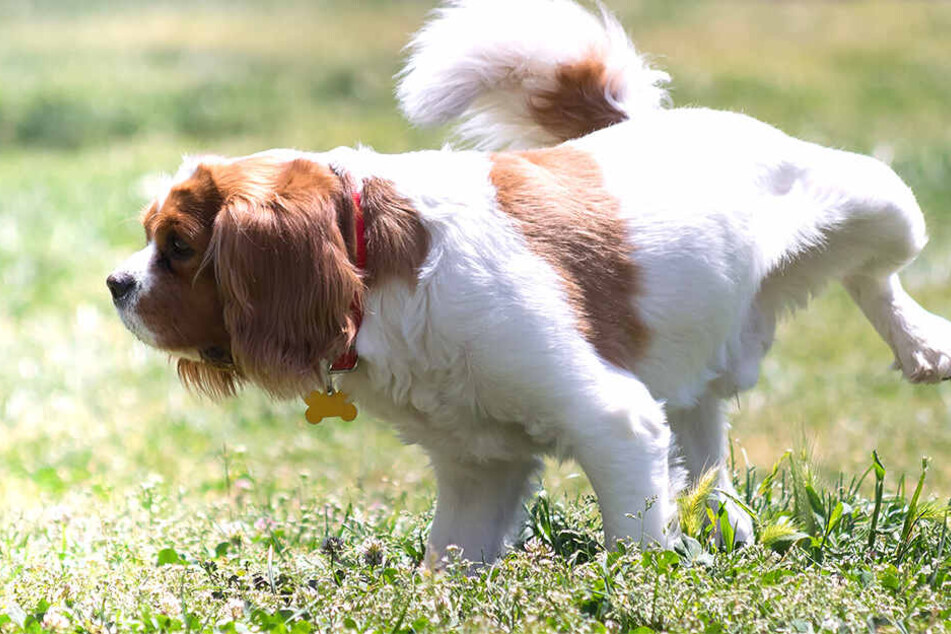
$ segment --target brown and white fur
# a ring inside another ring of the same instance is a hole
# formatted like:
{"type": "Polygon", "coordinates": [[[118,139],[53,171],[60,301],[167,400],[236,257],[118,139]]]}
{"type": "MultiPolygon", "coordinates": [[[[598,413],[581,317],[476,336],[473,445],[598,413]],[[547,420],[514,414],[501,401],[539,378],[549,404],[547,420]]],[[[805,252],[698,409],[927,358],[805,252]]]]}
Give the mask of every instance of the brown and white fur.
{"type": "MultiPolygon", "coordinates": [[[[339,382],[365,411],[392,423],[403,437],[428,451],[437,475],[438,499],[429,548],[433,560],[454,543],[472,560],[491,561],[500,555],[544,454],[577,459],[598,495],[608,546],[623,538],[662,545],[670,539],[679,471],[694,479],[713,466],[720,469],[719,488],[731,492],[721,400],[755,384],[779,316],[831,280],[842,282],[894,353],[897,365],[911,382],[936,382],[951,375],[951,324],[925,311],[903,290],[897,274],[926,243],[923,218],[913,195],[893,170],[873,159],[800,141],[744,115],[700,109],[663,109],[665,75],[646,66],[611,17],[596,18],[566,0],[474,1],[450,3],[417,37],[399,92],[404,109],[414,121],[433,122],[465,117],[462,133],[490,147],[517,146],[522,151],[433,151],[387,156],[366,149],[339,148],[322,154],[277,150],[237,159],[210,157],[189,160],[145,215],[147,246],[110,276],[109,283],[122,319],[139,338],[178,357],[184,382],[213,395],[229,395],[245,381],[280,397],[297,395],[323,385],[322,367],[355,340],[361,366],[339,382]],[[353,190],[362,193],[369,259],[365,272],[356,270],[353,190]],[[358,330],[350,307],[356,297],[365,310],[358,330]]],[[[752,520],[726,500],[740,542],[752,539],[752,520]]]]}

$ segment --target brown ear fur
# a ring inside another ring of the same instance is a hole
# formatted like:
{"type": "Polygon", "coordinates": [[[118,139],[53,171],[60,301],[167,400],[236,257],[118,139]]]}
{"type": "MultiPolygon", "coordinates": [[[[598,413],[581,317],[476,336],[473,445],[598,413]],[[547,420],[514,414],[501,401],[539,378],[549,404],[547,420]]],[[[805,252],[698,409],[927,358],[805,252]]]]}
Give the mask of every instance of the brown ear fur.
{"type": "Polygon", "coordinates": [[[389,277],[400,277],[412,285],[416,284],[418,271],[426,259],[429,248],[429,236],[411,202],[397,192],[395,185],[390,181],[374,177],[363,180],[362,203],[365,218],[367,257],[365,282],[369,285],[389,277]]]}
{"type": "Polygon", "coordinates": [[[177,370],[180,381],[186,388],[200,393],[214,400],[219,400],[235,395],[241,382],[241,377],[233,369],[220,367],[204,362],[181,358],[177,362],[177,370]]]}
{"type": "Polygon", "coordinates": [[[361,289],[360,277],[348,258],[347,244],[340,230],[352,226],[353,207],[343,181],[323,166],[301,159],[289,163],[249,162],[229,169],[241,172],[222,174],[217,179],[225,194],[225,202],[216,219],[209,254],[213,260],[223,302],[226,327],[231,337],[232,355],[243,376],[276,396],[294,396],[321,385],[320,360],[331,360],[347,349],[356,331],[350,306],[361,289]]]}

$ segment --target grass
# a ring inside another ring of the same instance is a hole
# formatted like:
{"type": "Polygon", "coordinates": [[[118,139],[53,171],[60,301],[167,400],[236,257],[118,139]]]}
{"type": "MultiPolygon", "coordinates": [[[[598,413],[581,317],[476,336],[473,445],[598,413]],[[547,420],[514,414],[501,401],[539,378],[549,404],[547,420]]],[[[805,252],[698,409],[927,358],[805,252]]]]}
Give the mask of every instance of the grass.
{"type": "MultiPolygon", "coordinates": [[[[164,357],[133,342],[114,315],[103,282],[110,269],[144,240],[136,218],[148,175],[173,170],[183,152],[237,154],[279,145],[318,149],[361,142],[392,152],[437,146],[443,132],[413,130],[400,119],[390,94],[399,50],[428,8],[424,2],[216,3],[71,3],[37,0],[0,6],[0,467],[0,632],[39,631],[496,631],[917,631],[950,629],[946,500],[951,494],[951,430],[947,387],[910,387],[887,369],[890,354],[845,295],[835,288],[783,325],[758,387],[739,398],[733,420],[735,470],[742,499],[759,517],[759,544],[744,549],[716,548],[704,504],[689,504],[688,538],[670,551],[605,553],[598,548],[599,521],[589,487],[574,465],[549,464],[516,551],[485,574],[469,579],[458,565],[435,577],[417,569],[435,492],[422,452],[400,444],[380,420],[306,425],[302,403],[271,403],[254,390],[220,406],[185,394],[164,357]],[[932,457],[922,491],[916,494],[924,454],[932,457]]],[[[939,3],[705,3],[682,1],[613,3],[646,51],[675,77],[675,102],[743,110],[804,138],[887,157],[915,190],[927,214],[933,242],[904,277],[912,292],[933,311],[951,315],[951,167],[949,6],[939,3]]]]}
{"type": "MultiPolygon", "coordinates": [[[[419,569],[429,513],[407,511],[407,499],[394,487],[360,497],[360,506],[331,495],[315,496],[312,478],[301,476],[298,485],[275,493],[245,472],[247,452],[220,455],[223,479],[211,500],[197,504],[201,491],[170,491],[154,478],[126,490],[117,510],[94,515],[57,507],[7,526],[0,538],[6,568],[20,579],[0,614],[0,626],[11,631],[234,631],[298,632],[351,630],[361,632],[518,631],[797,631],[937,631],[951,623],[947,592],[950,564],[946,508],[921,503],[918,489],[864,499],[855,480],[822,489],[798,455],[760,481],[748,472],[746,501],[762,520],[759,545],[717,549],[709,529],[684,536],[671,550],[641,552],[630,547],[606,554],[598,545],[598,511],[591,496],[581,496],[564,505],[543,494],[533,502],[517,551],[478,576],[469,578],[461,561],[436,576],[419,569]],[[810,532],[789,529],[794,522],[810,532]]],[[[99,503],[97,494],[87,494],[87,504],[99,503]]]]}

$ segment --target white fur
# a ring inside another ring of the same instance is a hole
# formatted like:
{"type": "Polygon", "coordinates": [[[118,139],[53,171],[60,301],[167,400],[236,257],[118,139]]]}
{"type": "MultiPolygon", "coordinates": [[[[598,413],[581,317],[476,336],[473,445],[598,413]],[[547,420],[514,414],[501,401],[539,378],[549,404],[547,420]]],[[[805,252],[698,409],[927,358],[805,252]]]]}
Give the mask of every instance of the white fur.
{"type": "Polygon", "coordinates": [[[512,90],[476,121],[491,141],[523,146],[546,140],[545,133],[512,118],[522,95],[559,63],[608,40],[613,60],[632,69],[623,91],[632,99],[647,94],[632,119],[569,143],[599,163],[607,190],[617,198],[640,277],[638,293],[629,300],[648,329],[649,347],[631,368],[619,368],[605,361],[579,332],[557,271],[532,251],[510,218],[498,208],[487,154],[446,150],[387,156],[365,149],[341,148],[317,155],[282,150],[276,157],[304,157],[348,171],[357,183],[369,175],[387,179],[412,203],[430,237],[430,249],[415,286],[393,279],[368,290],[356,346],[362,361],[357,371],[341,378],[342,385],[367,412],[393,423],[406,441],[420,444],[431,457],[440,487],[429,552],[433,560],[455,543],[469,559],[491,561],[502,552],[543,453],[577,459],[597,492],[608,545],[626,537],[646,544],[668,543],[682,469],[694,480],[710,467],[720,468],[719,483],[739,540],[752,540],[753,524],[728,498],[732,490],[725,464],[726,428],[721,400],[754,385],[782,312],[802,304],[828,280],[841,280],[893,351],[900,369],[912,381],[936,381],[951,375],[951,324],[921,309],[903,290],[896,274],[925,244],[923,217],[910,191],[888,167],[870,158],[805,143],[743,115],[700,109],[657,110],[659,74],[645,68],[612,21],[607,27],[565,0],[486,1],[453,3],[414,41],[414,55],[400,88],[404,109],[420,122],[460,116],[487,90],[512,90]]]}
{"type": "Polygon", "coordinates": [[[347,169],[389,177],[419,210],[432,239],[432,250],[415,289],[396,282],[370,293],[368,316],[356,342],[365,370],[347,379],[358,398],[432,454],[440,489],[431,547],[438,552],[453,542],[474,558],[496,556],[532,469],[527,466],[535,453],[552,452],[578,458],[599,496],[608,544],[621,537],[664,543],[670,537],[671,491],[676,489],[680,463],[694,480],[710,467],[720,468],[718,483],[740,542],[753,539],[753,522],[728,499],[733,489],[725,464],[727,426],[721,400],[754,385],[782,313],[803,304],[829,280],[841,280],[896,355],[896,364],[911,381],[936,381],[951,376],[951,324],[919,307],[902,289],[896,274],[925,246],[924,221],[913,195],[889,167],[871,158],[808,144],[743,115],[700,109],[663,110],[665,74],[649,69],[609,15],[598,20],[567,0],[479,1],[450,2],[416,38],[398,91],[409,119],[422,124],[462,118],[461,134],[484,148],[544,146],[554,137],[531,121],[524,104],[535,94],[551,88],[558,67],[599,51],[624,82],[604,99],[621,107],[630,120],[568,143],[598,161],[608,190],[618,198],[640,277],[640,292],[630,300],[649,330],[649,348],[631,369],[612,368],[578,334],[555,272],[532,253],[495,206],[484,157],[444,152],[392,157],[341,149],[330,154],[347,169]]]}
{"type": "Polygon", "coordinates": [[[157,339],[155,335],[147,326],[138,313],[137,304],[140,297],[148,293],[151,289],[153,282],[151,275],[151,264],[156,254],[155,244],[150,241],[145,247],[130,256],[114,271],[113,275],[130,275],[135,281],[135,285],[129,296],[121,305],[117,306],[117,311],[124,325],[139,339],[149,345],[156,345],[157,339]]]}
{"type": "Polygon", "coordinates": [[[432,457],[439,481],[439,499],[431,544],[435,553],[454,542],[472,559],[492,559],[500,552],[534,472],[535,456],[546,453],[576,458],[588,474],[601,500],[608,543],[621,538],[666,543],[673,506],[671,493],[670,434],[660,405],[637,376],[604,362],[580,333],[556,272],[532,252],[509,218],[497,208],[488,176],[490,164],[486,155],[468,152],[423,152],[393,157],[343,148],[311,158],[342,167],[359,178],[370,174],[393,181],[418,211],[430,238],[430,250],[415,288],[396,280],[368,291],[364,320],[357,338],[361,369],[344,377],[342,387],[371,413],[394,424],[406,441],[421,444],[432,457]]]}
{"type": "Polygon", "coordinates": [[[630,300],[649,330],[649,347],[631,369],[607,364],[579,333],[556,272],[532,252],[507,216],[498,209],[488,175],[489,157],[475,152],[423,152],[394,156],[343,148],[311,158],[340,166],[361,178],[372,174],[393,181],[419,212],[432,244],[415,289],[397,280],[370,291],[356,346],[364,365],[343,384],[369,412],[394,423],[406,440],[423,446],[432,457],[440,486],[432,543],[434,553],[455,542],[472,559],[496,557],[514,521],[538,453],[578,459],[599,496],[608,544],[622,537],[661,545],[669,540],[679,460],[668,458],[676,439],[689,478],[698,478],[707,468],[720,467],[719,484],[739,541],[752,540],[753,524],[728,497],[733,491],[725,466],[726,428],[720,400],[756,383],[760,361],[771,345],[777,319],[831,279],[843,280],[895,352],[900,366],[911,381],[931,381],[951,375],[951,324],[922,310],[900,287],[896,274],[925,243],[922,216],[909,190],[889,168],[874,159],[805,143],[743,115],[698,109],[657,110],[569,143],[598,161],[608,190],[618,198],[640,277],[640,292],[630,300]]]}
{"type": "Polygon", "coordinates": [[[412,53],[401,76],[398,93],[402,109],[411,121],[425,125],[461,119],[458,135],[481,149],[520,148],[548,145],[559,140],[533,122],[526,106],[530,96],[555,87],[557,67],[585,60],[593,54],[602,59],[609,74],[619,79],[613,91],[606,91],[604,98],[629,115],[659,107],[668,98],[662,86],[670,79],[666,73],[650,68],[629,40],[620,24],[604,10],[599,19],[570,0],[457,0],[436,11],[434,19],[416,35],[408,48],[412,53]]]}

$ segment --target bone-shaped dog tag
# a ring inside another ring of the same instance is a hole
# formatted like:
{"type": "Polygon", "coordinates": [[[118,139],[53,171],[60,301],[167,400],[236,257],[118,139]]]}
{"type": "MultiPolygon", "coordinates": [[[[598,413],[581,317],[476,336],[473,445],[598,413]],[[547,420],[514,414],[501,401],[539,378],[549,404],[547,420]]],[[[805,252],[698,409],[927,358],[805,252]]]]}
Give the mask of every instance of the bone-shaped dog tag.
{"type": "Polygon", "coordinates": [[[343,392],[337,391],[331,394],[319,391],[312,391],[304,400],[308,407],[305,414],[306,420],[312,424],[318,424],[325,418],[338,417],[346,421],[353,421],[357,415],[356,406],[348,401],[349,396],[343,392]]]}

